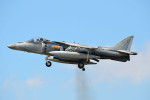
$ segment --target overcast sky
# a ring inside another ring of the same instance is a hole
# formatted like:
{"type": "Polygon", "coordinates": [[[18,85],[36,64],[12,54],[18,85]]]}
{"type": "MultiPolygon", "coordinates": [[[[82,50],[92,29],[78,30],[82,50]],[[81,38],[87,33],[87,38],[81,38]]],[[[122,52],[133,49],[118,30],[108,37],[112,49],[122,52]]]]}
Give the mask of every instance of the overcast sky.
{"type": "Polygon", "coordinates": [[[149,0],[77,0],[0,0],[0,37],[1,35],[0,44],[1,53],[0,54],[1,58],[0,69],[0,100],[150,100],[150,59],[150,4],[149,0]],[[52,67],[48,68],[45,65],[45,56],[43,55],[35,54],[12,50],[6,47],[7,45],[28,40],[35,37],[42,37],[50,40],[61,41],[74,42],[86,45],[95,46],[112,46],[120,41],[130,35],[134,35],[134,38],[131,51],[139,52],[137,56],[131,56],[131,61],[125,63],[107,60],[102,60],[96,65],[85,66],[87,71],[83,72],[77,68],[77,65],[71,65],[52,62],[52,67]]]}

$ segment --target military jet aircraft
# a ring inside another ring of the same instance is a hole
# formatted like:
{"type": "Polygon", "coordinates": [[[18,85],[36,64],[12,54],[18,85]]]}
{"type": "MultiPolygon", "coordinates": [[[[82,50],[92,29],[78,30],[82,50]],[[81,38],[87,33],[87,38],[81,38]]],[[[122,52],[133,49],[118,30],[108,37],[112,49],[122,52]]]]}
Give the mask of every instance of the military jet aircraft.
{"type": "Polygon", "coordinates": [[[85,69],[84,65],[95,64],[101,59],[107,59],[124,62],[129,61],[130,61],[130,55],[137,55],[137,53],[135,52],[130,52],[131,45],[133,40],[133,36],[129,36],[114,46],[110,47],[106,47],[98,46],[94,47],[90,46],[82,45],[74,43],[62,42],[55,41],[51,41],[41,38],[35,38],[28,41],[15,43],[15,44],[8,45],[8,48],[15,49],[13,50],[18,50],[27,52],[41,54],[46,55],[46,59],[45,57],[46,62],[46,66],[49,67],[53,64],[49,61],[52,61],[61,63],[76,64],[77,64],[79,68],[85,71],[85,69]]]}

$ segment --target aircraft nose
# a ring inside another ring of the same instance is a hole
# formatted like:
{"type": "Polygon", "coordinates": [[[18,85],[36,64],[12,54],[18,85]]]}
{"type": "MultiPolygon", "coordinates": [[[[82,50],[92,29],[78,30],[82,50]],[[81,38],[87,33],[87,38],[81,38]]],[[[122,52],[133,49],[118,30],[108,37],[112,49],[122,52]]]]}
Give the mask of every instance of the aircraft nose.
{"type": "Polygon", "coordinates": [[[16,44],[11,44],[7,46],[8,48],[16,50],[21,50],[22,48],[22,43],[14,43],[16,44]]]}
{"type": "Polygon", "coordinates": [[[11,44],[7,46],[7,47],[11,49],[15,49],[16,48],[16,44],[11,44]]]}
{"type": "Polygon", "coordinates": [[[19,42],[17,43],[8,45],[7,47],[11,49],[23,51],[29,51],[30,45],[26,44],[28,43],[23,42],[19,42]]]}

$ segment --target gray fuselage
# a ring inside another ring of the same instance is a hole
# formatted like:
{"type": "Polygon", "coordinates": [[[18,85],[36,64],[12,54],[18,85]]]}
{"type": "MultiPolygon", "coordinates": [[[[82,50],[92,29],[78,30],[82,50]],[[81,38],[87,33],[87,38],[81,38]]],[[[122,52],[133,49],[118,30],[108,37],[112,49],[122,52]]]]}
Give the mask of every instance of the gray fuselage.
{"type": "MultiPolygon", "coordinates": [[[[25,42],[20,42],[13,44],[9,45],[8,47],[12,49],[19,50],[27,52],[35,53],[40,54],[52,56],[51,55],[49,52],[54,51],[63,51],[78,52],[83,54],[87,54],[89,50],[86,48],[80,47],[76,47],[64,45],[51,41],[47,41],[42,39],[37,39],[39,40],[32,40],[25,42]]],[[[120,61],[124,61],[122,62],[129,60],[129,55],[127,54],[125,54],[108,49],[110,48],[101,47],[96,49],[95,49],[91,51],[90,50],[90,55],[91,55],[99,56],[100,59],[108,59],[120,61]]],[[[78,60],[82,60],[81,59],[77,59],[73,58],[74,59],[62,57],[56,56],[56,58],[59,58],[61,60],[71,60],[69,61],[76,60],[74,61],[78,60]]],[[[74,55],[72,54],[72,56],[76,56],[74,55]]]]}

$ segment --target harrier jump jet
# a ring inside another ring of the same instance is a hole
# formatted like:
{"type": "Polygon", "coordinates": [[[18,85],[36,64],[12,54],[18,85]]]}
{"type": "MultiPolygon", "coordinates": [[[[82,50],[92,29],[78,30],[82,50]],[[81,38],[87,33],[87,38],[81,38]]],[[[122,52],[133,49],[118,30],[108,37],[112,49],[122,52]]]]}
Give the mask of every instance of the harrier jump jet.
{"type": "Polygon", "coordinates": [[[40,54],[46,55],[46,59],[45,57],[46,62],[46,66],[49,67],[53,64],[49,61],[52,61],[61,63],[76,64],[77,64],[79,68],[85,71],[85,69],[84,65],[95,64],[101,59],[108,59],[123,62],[130,61],[130,55],[137,55],[137,53],[135,52],[130,52],[131,45],[133,40],[133,36],[129,36],[114,46],[110,47],[106,47],[98,46],[94,47],[90,46],[82,45],[74,43],[61,42],[55,41],[51,41],[41,38],[35,38],[28,41],[15,43],[15,44],[8,45],[8,48],[15,49],[13,50],[18,50],[28,52],[40,54]]]}

